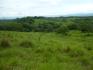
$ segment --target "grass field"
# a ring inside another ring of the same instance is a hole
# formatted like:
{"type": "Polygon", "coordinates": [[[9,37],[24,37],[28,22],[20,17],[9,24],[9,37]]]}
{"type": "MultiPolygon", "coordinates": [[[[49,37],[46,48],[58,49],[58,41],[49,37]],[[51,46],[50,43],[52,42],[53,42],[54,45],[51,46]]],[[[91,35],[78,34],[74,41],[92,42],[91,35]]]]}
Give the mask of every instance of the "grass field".
{"type": "Polygon", "coordinates": [[[4,31],[0,31],[0,70],[93,70],[93,34],[82,33],[78,31],[70,31],[68,35],[66,36],[59,34],[53,33],[49,33],[31,32],[18,32],[4,31]]]}

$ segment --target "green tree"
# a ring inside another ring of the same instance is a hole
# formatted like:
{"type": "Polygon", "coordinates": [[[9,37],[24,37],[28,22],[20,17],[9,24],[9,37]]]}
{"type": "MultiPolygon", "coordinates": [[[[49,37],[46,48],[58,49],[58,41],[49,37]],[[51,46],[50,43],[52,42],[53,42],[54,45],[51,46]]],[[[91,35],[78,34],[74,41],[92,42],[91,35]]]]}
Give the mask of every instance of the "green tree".
{"type": "Polygon", "coordinates": [[[65,35],[67,35],[69,31],[68,27],[64,25],[62,25],[55,31],[58,33],[65,35]]]}

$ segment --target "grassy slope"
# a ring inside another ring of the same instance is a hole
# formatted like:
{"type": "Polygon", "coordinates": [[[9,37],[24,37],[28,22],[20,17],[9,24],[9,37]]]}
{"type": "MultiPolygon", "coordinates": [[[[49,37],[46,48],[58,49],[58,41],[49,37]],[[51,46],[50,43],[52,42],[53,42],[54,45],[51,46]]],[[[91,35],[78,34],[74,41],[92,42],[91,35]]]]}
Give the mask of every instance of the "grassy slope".
{"type": "Polygon", "coordinates": [[[18,32],[0,31],[0,41],[4,40],[2,39],[6,39],[11,43],[11,47],[7,48],[2,48],[2,45],[0,48],[0,70],[93,70],[93,36],[86,36],[86,35],[79,32],[73,32],[69,33],[69,36],[58,35],[54,33],[38,33],[30,32],[32,33],[24,32],[18,32]],[[23,43],[27,43],[25,42],[30,42],[33,44],[28,46],[30,47],[28,48],[24,47],[28,45],[24,45],[22,46],[19,44],[23,43]],[[41,39],[38,38],[41,36],[41,39]]]}

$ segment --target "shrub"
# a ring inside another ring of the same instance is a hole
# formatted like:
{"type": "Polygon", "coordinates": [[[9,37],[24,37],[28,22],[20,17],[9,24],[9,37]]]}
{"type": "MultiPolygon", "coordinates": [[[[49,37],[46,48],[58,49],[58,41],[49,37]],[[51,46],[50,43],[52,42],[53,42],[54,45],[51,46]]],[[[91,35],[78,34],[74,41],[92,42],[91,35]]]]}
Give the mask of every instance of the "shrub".
{"type": "Polygon", "coordinates": [[[22,41],[24,42],[21,42],[20,46],[28,48],[29,47],[33,47],[33,46],[32,42],[26,41],[22,41]]]}
{"type": "Polygon", "coordinates": [[[91,49],[92,51],[92,47],[86,47],[86,49],[90,51],[91,49]]]}
{"type": "Polygon", "coordinates": [[[60,34],[67,35],[69,31],[69,30],[67,26],[62,25],[55,31],[58,33],[62,33],[60,34]]]}
{"type": "Polygon", "coordinates": [[[53,49],[51,48],[47,48],[47,51],[50,53],[54,53],[53,49]]]}
{"type": "Polygon", "coordinates": [[[79,24],[75,23],[68,25],[69,30],[77,30],[79,28],[79,24]]]}
{"type": "Polygon", "coordinates": [[[89,23],[85,23],[87,24],[81,24],[81,26],[80,30],[85,33],[86,33],[89,32],[87,33],[93,32],[93,24],[89,23]]]}
{"type": "Polygon", "coordinates": [[[85,44],[84,47],[86,49],[89,51],[93,50],[92,46],[88,46],[91,44],[85,44]]]}
{"type": "Polygon", "coordinates": [[[10,41],[7,39],[2,39],[0,45],[1,47],[6,48],[10,47],[11,45],[10,41]]]}
{"type": "Polygon", "coordinates": [[[90,33],[88,32],[93,32],[93,23],[82,23],[78,22],[80,23],[75,23],[68,25],[68,28],[71,30],[79,30],[84,33],[88,33],[86,32],[90,33]]]}
{"type": "Polygon", "coordinates": [[[39,49],[38,47],[35,51],[35,53],[41,53],[39,54],[44,53],[44,49],[43,49],[39,47],[39,49]]]}
{"type": "Polygon", "coordinates": [[[72,57],[79,57],[84,55],[85,54],[83,50],[73,50],[68,54],[72,57]]]}
{"type": "Polygon", "coordinates": [[[62,50],[66,53],[69,53],[71,50],[71,48],[69,47],[67,47],[62,50]]]}
{"type": "Polygon", "coordinates": [[[86,57],[81,57],[80,59],[80,63],[83,65],[87,66],[90,65],[90,58],[86,57]]]}

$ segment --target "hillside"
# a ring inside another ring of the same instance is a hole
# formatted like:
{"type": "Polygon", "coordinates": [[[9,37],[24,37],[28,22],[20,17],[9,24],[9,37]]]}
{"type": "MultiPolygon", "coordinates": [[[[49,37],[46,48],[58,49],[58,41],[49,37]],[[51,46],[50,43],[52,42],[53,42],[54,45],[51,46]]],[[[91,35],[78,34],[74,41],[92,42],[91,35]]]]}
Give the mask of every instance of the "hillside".
{"type": "Polygon", "coordinates": [[[67,36],[61,35],[63,34],[58,34],[54,32],[49,33],[45,32],[20,32],[4,31],[0,31],[0,64],[0,70],[93,70],[93,33],[83,33],[79,31],[70,31],[67,36]]]}

